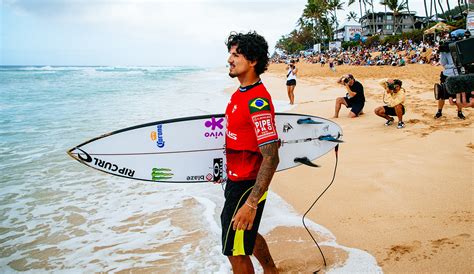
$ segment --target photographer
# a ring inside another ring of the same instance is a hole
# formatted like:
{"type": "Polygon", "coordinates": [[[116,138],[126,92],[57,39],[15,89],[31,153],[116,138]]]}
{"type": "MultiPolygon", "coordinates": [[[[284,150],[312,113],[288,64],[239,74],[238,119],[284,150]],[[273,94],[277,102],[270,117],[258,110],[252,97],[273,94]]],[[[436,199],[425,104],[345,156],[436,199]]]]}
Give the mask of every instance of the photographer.
{"type": "Polygon", "coordinates": [[[405,109],[404,105],[405,99],[405,91],[402,87],[402,81],[397,79],[390,79],[379,83],[385,90],[383,102],[387,105],[378,107],[374,110],[375,114],[386,119],[387,121],[384,125],[389,126],[394,123],[394,118],[390,116],[397,116],[398,120],[397,128],[400,129],[405,127],[405,123],[403,121],[403,116],[405,113],[405,109]]]}
{"type": "MultiPolygon", "coordinates": [[[[455,76],[458,75],[457,70],[450,52],[449,48],[449,44],[453,40],[445,40],[440,43],[439,52],[440,50],[440,62],[444,69],[440,74],[440,81],[441,85],[445,83],[447,78],[451,76],[455,76]]],[[[439,93],[438,104],[438,110],[434,117],[436,120],[442,116],[442,110],[444,106],[446,99],[449,99],[450,104],[456,104],[458,113],[457,114],[458,118],[464,120],[465,118],[462,112],[462,103],[453,100],[456,96],[446,92],[439,93]]]]}
{"type": "Polygon", "coordinates": [[[338,118],[339,113],[341,105],[345,105],[347,108],[351,108],[348,117],[353,118],[357,117],[358,115],[363,114],[363,109],[365,102],[364,89],[361,83],[355,80],[352,74],[348,74],[342,76],[337,83],[343,85],[347,92],[345,97],[337,97],[336,101],[334,118],[338,118]]]}
{"type": "Polygon", "coordinates": [[[287,81],[286,83],[288,96],[290,101],[290,105],[293,105],[294,103],[294,91],[296,84],[296,77],[298,70],[295,65],[295,61],[291,59],[290,63],[287,68],[287,81]]]}

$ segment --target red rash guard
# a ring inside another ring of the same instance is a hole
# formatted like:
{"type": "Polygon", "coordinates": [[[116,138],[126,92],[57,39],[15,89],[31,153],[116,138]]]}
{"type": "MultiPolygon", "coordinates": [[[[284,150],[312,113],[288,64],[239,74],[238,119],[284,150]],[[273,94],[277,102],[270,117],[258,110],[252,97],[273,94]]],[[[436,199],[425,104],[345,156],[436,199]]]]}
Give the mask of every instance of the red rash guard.
{"type": "Polygon", "coordinates": [[[226,129],[226,148],[227,170],[228,178],[234,181],[251,180],[256,179],[263,158],[258,147],[278,140],[277,131],[275,125],[275,117],[274,108],[270,95],[260,80],[256,84],[246,87],[240,87],[232,96],[225,112],[227,124],[226,129]]]}

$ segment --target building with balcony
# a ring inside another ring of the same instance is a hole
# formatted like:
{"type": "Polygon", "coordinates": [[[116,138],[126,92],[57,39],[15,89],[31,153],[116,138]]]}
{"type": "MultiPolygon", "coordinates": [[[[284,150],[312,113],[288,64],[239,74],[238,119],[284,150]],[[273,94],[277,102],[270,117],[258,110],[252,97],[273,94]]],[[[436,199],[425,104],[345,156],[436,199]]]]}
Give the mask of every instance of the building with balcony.
{"type": "Polygon", "coordinates": [[[361,18],[362,36],[370,36],[376,34],[383,36],[387,35],[398,34],[405,32],[411,31],[415,29],[420,29],[424,27],[426,23],[425,17],[416,16],[415,12],[407,13],[409,12],[400,13],[395,17],[393,12],[378,12],[374,13],[368,13],[361,18]]]}

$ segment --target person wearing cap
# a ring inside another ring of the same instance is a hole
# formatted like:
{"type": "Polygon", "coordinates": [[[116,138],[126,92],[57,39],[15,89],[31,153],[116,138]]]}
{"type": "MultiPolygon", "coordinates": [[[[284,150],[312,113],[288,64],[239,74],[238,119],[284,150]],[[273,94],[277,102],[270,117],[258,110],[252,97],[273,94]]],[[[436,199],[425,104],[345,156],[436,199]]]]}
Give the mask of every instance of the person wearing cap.
{"type": "Polygon", "coordinates": [[[379,83],[385,90],[383,102],[387,105],[378,107],[374,110],[375,114],[387,120],[385,124],[386,126],[390,126],[394,122],[394,118],[390,116],[397,116],[398,120],[397,128],[400,129],[405,127],[405,123],[403,121],[403,116],[405,113],[405,109],[404,104],[406,96],[405,95],[405,91],[402,87],[402,81],[397,79],[387,79],[389,80],[384,80],[379,83]]]}
{"type": "Polygon", "coordinates": [[[354,118],[358,116],[363,113],[363,109],[365,102],[364,90],[363,86],[360,82],[355,80],[353,74],[348,74],[342,76],[337,83],[343,85],[346,89],[347,92],[345,97],[339,97],[336,99],[335,112],[333,118],[338,118],[340,109],[343,104],[348,108],[352,108],[347,117],[354,118]]]}

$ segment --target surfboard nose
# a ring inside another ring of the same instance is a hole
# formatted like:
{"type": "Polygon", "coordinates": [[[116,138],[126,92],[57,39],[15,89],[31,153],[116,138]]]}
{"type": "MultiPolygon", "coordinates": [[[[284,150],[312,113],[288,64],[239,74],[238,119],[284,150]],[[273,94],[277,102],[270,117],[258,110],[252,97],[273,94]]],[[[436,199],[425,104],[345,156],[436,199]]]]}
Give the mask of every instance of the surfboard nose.
{"type": "Polygon", "coordinates": [[[92,158],[87,152],[82,149],[78,147],[74,147],[67,151],[68,155],[72,157],[72,158],[81,162],[92,162],[92,158]]]}

